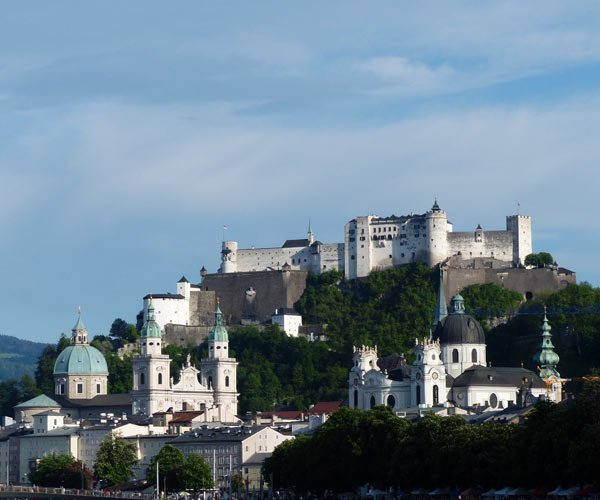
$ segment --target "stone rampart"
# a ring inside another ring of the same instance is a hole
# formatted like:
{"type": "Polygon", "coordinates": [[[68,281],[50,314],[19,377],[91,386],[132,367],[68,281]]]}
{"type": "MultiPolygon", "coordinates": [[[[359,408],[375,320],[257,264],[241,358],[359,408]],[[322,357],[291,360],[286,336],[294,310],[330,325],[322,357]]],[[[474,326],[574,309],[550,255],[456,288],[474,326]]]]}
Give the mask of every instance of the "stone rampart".
{"type": "Polygon", "coordinates": [[[260,323],[269,321],[276,308],[293,308],[294,303],[300,298],[306,286],[307,271],[291,271],[269,271],[223,274],[209,274],[204,277],[201,285],[202,291],[212,291],[219,298],[222,310],[228,324],[240,324],[244,319],[260,323]]]}

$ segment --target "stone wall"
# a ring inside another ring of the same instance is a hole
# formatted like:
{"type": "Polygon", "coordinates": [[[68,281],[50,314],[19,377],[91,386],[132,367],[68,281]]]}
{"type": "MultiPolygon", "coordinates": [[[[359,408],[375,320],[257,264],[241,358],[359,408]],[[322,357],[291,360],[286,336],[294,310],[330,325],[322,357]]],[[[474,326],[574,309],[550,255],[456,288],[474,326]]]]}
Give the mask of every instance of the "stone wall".
{"type": "Polygon", "coordinates": [[[202,290],[213,292],[220,301],[220,307],[228,325],[238,324],[245,320],[251,320],[259,323],[271,321],[271,316],[277,308],[293,308],[294,303],[300,298],[306,286],[307,271],[269,271],[223,274],[209,274],[204,276],[201,286],[202,290]]]}
{"type": "Polygon", "coordinates": [[[477,267],[458,268],[446,267],[444,275],[445,283],[445,293],[448,300],[467,286],[475,284],[494,283],[502,287],[519,292],[527,299],[534,298],[539,292],[554,292],[568,285],[576,283],[576,273],[565,270],[549,268],[539,269],[477,267]]]}

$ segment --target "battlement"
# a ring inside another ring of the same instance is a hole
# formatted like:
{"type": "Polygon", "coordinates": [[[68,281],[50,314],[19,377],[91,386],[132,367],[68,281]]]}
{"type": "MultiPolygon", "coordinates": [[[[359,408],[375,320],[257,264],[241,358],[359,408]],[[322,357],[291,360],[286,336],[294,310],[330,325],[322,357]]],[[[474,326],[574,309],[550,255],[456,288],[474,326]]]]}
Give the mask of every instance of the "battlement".
{"type": "Polygon", "coordinates": [[[377,357],[377,346],[372,347],[363,345],[361,346],[353,346],[353,354],[357,354],[361,356],[373,356],[377,357]]]}

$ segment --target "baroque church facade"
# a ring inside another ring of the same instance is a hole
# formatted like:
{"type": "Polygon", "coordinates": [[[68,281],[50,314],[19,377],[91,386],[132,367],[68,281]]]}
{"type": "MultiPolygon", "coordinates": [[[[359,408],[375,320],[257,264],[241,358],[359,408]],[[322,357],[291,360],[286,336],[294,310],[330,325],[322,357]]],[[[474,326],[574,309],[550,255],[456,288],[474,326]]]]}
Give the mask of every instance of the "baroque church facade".
{"type": "Polygon", "coordinates": [[[148,418],[159,412],[195,411],[202,412],[204,422],[238,423],[237,360],[229,355],[228,332],[223,323],[223,315],[218,304],[214,316],[214,325],[208,335],[208,356],[202,360],[199,369],[193,365],[189,356],[179,372],[177,383],[171,375],[169,355],[162,353],[165,346],[163,331],[154,319],[154,307],[150,301],[147,318],[142,329],[139,341],[140,352],[133,357],[133,387],[130,393],[108,394],[108,370],[106,360],[101,352],[88,343],[88,332],[80,316],[72,330],[71,344],[60,353],[55,362],[53,374],[54,382],[54,396],[41,395],[15,406],[15,417],[22,422],[31,422],[34,415],[52,411],[71,418],[100,418],[108,413],[148,418]]]}
{"type": "Polygon", "coordinates": [[[459,295],[452,297],[451,312],[446,315],[445,302],[441,293],[442,307],[438,311],[437,326],[432,334],[422,339],[417,339],[412,350],[415,361],[408,365],[403,355],[394,355],[378,359],[377,347],[354,347],[353,364],[349,374],[349,407],[366,410],[378,405],[386,405],[399,412],[412,408],[452,407],[478,411],[500,410],[514,405],[524,406],[544,397],[555,402],[561,400],[561,379],[556,367],[559,359],[553,349],[548,321],[544,315],[540,348],[533,361],[540,367],[540,375],[524,368],[492,367],[487,365],[485,336],[481,325],[471,316],[465,313],[463,298],[459,295]]]}
{"type": "Polygon", "coordinates": [[[163,333],[154,316],[154,307],[150,301],[146,321],[141,332],[139,355],[134,356],[133,363],[132,414],[137,415],[150,415],[170,409],[174,411],[201,410],[212,414],[215,419],[224,422],[237,421],[237,361],[229,356],[228,332],[223,323],[223,315],[218,305],[215,314],[215,323],[208,336],[208,357],[202,360],[200,369],[192,365],[189,355],[179,374],[179,381],[175,383],[170,374],[170,356],[162,353],[163,343],[163,333]]]}

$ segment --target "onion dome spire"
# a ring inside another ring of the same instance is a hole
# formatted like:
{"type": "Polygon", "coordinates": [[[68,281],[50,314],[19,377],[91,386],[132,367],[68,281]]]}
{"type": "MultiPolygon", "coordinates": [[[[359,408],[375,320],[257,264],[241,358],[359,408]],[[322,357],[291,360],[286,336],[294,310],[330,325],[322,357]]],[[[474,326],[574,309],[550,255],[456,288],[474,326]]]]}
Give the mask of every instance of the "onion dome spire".
{"type": "Polygon", "coordinates": [[[544,317],[541,329],[541,341],[538,347],[538,352],[533,356],[533,361],[540,371],[540,378],[545,379],[552,377],[560,378],[560,375],[556,368],[557,365],[560,359],[558,355],[554,350],[554,347],[551,340],[551,328],[548,322],[546,308],[544,306],[544,317]]]}
{"type": "Polygon", "coordinates": [[[214,327],[210,331],[208,335],[208,341],[224,342],[228,342],[228,334],[227,330],[223,324],[223,315],[220,309],[220,302],[217,298],[217,307],[215,313],[214,312],[215,320],[214,327]]]}
{"type": "Polygon", "coordinates": [[[146,322],[144,324],[141,330],[141,337],[161,338],[162,334],[161,329],[155,318],[154,307],[152,301],[152,297],[150,297],[148,302],[146,322]]]}

